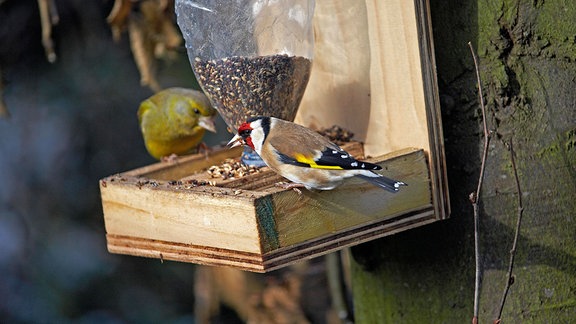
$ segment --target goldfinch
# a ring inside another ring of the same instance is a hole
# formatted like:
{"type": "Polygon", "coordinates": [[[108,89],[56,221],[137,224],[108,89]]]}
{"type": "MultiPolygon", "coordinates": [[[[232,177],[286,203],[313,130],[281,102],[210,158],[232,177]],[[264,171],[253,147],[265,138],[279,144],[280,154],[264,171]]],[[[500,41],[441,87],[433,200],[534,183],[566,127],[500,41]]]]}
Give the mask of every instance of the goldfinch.
{"type": "Polygon", "coordinates": [[[154,158],[159,159],[175,154],[180,155],[187,153],[196,148],[201,142],[206,129],[216,133],[214,122],[216,111],[211,105],[207,97],[200,91],[182,88],[169,88],[155,94],[141,103],[138,112],[138,118],[146,149],[154,158]]]}
{"type": "Polygon", "coordinates": [[[370,163],[356,160],[341,148],[313,130],[294,123],[272,117],[259,117],[251,118],[240,126],[237,133],[228,144],[231,147],[242,145],[248,146],[258,153],[267,166],[283,177],[293,182],[298,186],[309,189],[328,190],[334,189],[345,179],[355,176],[363,179],[390,192],[396,192],[406,183],[390,179],[374,172],[374,170],[381,170],[380,166],[370,163]]]}

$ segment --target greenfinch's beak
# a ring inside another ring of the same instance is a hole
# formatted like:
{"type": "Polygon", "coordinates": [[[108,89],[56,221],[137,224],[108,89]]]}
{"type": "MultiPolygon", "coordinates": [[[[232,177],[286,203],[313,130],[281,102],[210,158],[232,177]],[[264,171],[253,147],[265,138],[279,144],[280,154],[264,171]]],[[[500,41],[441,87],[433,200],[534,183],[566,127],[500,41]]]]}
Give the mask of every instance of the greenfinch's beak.
{"type": "Polygon", "coordinates": [[[216,133],[216,129],[213,116],[203,116],[199,118],[199,120],[198,124],[205,129],[212,132],[216,133]]]}
{"type": "Polygon", "coordinates": [[[228,142],[227,146],[230,148],[231,148],[245,144],[244,143],[244,141],[242,137],[238,135],[236,135],[228,142]]]}

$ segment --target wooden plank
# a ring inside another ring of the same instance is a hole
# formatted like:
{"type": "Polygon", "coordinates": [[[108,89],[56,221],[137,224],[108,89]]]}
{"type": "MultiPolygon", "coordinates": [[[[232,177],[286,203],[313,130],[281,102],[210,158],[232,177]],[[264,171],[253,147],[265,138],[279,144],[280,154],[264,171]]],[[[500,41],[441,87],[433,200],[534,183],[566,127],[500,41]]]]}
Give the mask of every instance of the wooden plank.
{"type": "Polygon", "coordinates": [[[118,182],[116,185],[110,184],[102,191],[103,208],[107,233],[189,244],[220,247],[255,253],[261,253],[259,242],[260,235],[256,218],[253,198],[234,194],[231,189],[207,187],[202,189],[176,190],[169,188],[143,186],[140,189],[133,185],[118,182]]]}
{"type": "Polygon", "coordinates": [[[368,123],[370,118],[370,108],[371,94],[369,73],[370,69],[370,44],[368,38],[368,28],[366,16],[366,5],[364,0],[350,0],[342,1],[320,0],[316,2],[314,20],[315,46],[311,76],[296,117],[296,122],[317,129],[338,125],[353,131],[357,140],[365,142],[368,123]]]}
{"type": "Polygon", "coordinates": [[[367,154],[377,155],[407,147],[418,147],[429,151],[428,124],[427,124],[421,63],[414,5],[414,1],[390,0],[366,0],[371,59],[369,75],[371,87],[371,104],[370,117],[365,147],[367,154]]]}
{"type": "MultiPolygon", "coordinates": [[[[371,160],[384,166],[386,175],[400,179],[410,184],[395,195],[360,180],[352,180],[335,190],[318,192],[303,190],[301,194],[271,185],[255,190],[208,186],[190,187],[185,183],[177,184],[167,181],[144,178],[142,174],[130,172],[131,176],[120,174],[101,180],[101,189],[109,252],[196,263],[232,266],[253,271],[269,271],[305,258],[309,258],[385,235],[428,223],[435,220],[429,187],[428,168],[423,150],[408,149],[371,160]]],[[[151,174],[164,174],[155,168],[151,174]]],[[[266,174],[278,179],[271,171],[266,174]]]]}
{"type": "Polygon", "coordinates": [[[436,63],[434,53],[434,44],[430,13],[430,6],[428,0],[416,0],[415,3],[419,41],[424,96],[427,115],[427,121],[429,126],[428,133],[430,143],[429,150],[429,154],[431,173],[431,184],[435,209],[436,213],[440,219],[446,219],[450,214],[450,207],[445,154],[441,112],[438,85],[436,75],[436,63]]]}
{"type": "Polygon", "coordinates": [[[182,262],[188,262],[208,265],[225,266],[231,266],[239,269],[257,272],[269,272],[297,262],[319,256],[381,237],[394,234],[412,228],[428,224],[436,221],[432,206],[384,220],[350,229],[284,248],[278,249],[265,254],[245,253],[231,250],[186,244],[124,236],[107,234],[108,250],[114,253],[182,262]]]}
{"type": "Polygon", "coordinates": [[[303,260],[315,257],[336,251],[341,249],[359,244],[385,236],[390,235],[437,221],[434,215],[434,211],[431,204],[426,207],[399,215],[345,230],[341,232],[335,233],[322,237],[300,243],[286,248],[282,248],[271,252],[265,255],[263,265],[264,270],[269,271],[303,260]]]}
{"type": "Polygon", "coordinates": [[[283,191],[273,196],[275,219],[278,232],[283,234],[279,239],[280,247],[288,246],[321,236],[327,233],[333,233],[362,224],[384,219],[400,213],[420,208],[431,204],[431,197],[426,159],[422,150],[402,150],[397,157],[388,159],[378,158],[379,164],[386,167],[385,175],[404,181],[409,184],[396,194],[386,192],[379,188],[361,180],[351,179],[337,190],[327,191],[312,191],[304,190],[300,195],[292,191],[283,191]]]}
{"type": "Polygon", "coordinates": [[[109,234],[106,235],[109,252],[113,253],[122,254],[182,262],[198,263],[208,265],[232,266],[240,269],[259,272],[263,272],[265,269],[261,254],[253,253],[244,253],[224,249],[193,245],[194,244],[181,244],[173,242],[147,239],[135,237],[109,234]]]}

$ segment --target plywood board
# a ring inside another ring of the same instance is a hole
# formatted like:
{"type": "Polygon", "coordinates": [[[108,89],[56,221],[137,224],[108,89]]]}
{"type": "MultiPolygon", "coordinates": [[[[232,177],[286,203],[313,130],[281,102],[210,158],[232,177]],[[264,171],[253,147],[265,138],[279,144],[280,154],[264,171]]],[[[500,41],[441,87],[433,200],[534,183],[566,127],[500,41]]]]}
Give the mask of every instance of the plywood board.
{"type": "MultiPolygon", "coordinates": [[[[435,221],[426,159],[422,150],[407,149],[373,160],[384,167],[386,175],[401,179],[409,184],[395,195],[361,180],[350,180],[337,190],[327,191],[310,191],[305,189],[299,192],[274,186],[281,179],[270,170],[246,177],[248,181],[232,180],[223,181],[215,186],[195,186],[186,181],[174,179],[174,164],[162,163],[105,178],[100,183],[108,245],[110,252],[208,264],[231,265],[256,271],[267,271],[302,259],[324,254],[336,249],[360,243],[378,237],[435,221]],[[251,181],[249,177],[255,177],[259,181],[251,181]],[[260,187],[254,187],[254,183],[259,183],[260,187]],[[154,174],[159,178],[149,178],[154,174]]],[[[193,170],[195,162],[202,164],[206,161],[219,162],[212,157],[197,156],[178,163],[181,167],[193,170]]],[[[237,156],[238,152],[230,151],[230,156],[237,156]]],[[[353,147],[348,151],[362,151],[353,147]]],[[[224,157],[220,151],[215,156],[224,157]]]]}

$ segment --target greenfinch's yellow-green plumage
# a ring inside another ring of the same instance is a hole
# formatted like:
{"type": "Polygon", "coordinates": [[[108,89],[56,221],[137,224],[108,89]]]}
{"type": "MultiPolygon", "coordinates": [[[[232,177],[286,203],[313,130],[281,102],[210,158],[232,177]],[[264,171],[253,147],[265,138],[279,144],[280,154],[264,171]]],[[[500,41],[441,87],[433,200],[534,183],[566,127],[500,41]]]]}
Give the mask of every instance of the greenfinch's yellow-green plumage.
{"type": "Polygon", "coordinates": [[[182,88],[168,88],[157,93],[141,103],[138,112],[138,117],[146,148],[150,155],[157,159],[174,154],[179,155],[187,153],[198,146],[201,142],[206,129],[215,132],[214,119],[217,111],[211,106],[207,97],[200,91],[182,88]]]}

